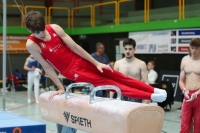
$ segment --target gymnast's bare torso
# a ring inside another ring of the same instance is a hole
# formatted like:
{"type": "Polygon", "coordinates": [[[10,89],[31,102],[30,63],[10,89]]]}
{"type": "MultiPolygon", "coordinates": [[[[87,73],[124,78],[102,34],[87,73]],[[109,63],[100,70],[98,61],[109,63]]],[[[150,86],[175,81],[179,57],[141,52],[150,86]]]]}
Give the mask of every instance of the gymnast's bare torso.
{"type": "Polygon", "coordinates": [[[185,60],[182,63],[183,71],[185,74],[185,83],[187,90],[196,90],[200,89],[200,81],[199,83],[200,79],[200,60],[194,60],[191,58],[189,58],[185,60]]]}
{"type": "MultiPolygon", "coordinates": [[[[134,56],[135,48],[131,45],[124,45],[124,51],[125,57],[123,59],[116,61],[115,66],[114,64],[114,69],[126,75],[141,81],[141,79],[144,83],[149,84],[148,79],[148,75],[147,68],[145,62],[139,59],[138,59],[134,56]]],[[[142,100],[140,99],[131,99],[127,97],[124,97],[124,100],[128,101],[137,102],[142,102],[142,100]]],[[[145,103],[149,103],[149,101],[145,101],[145,103]]],[[[111,96],[113,95],[112,93],[111,96]]]]}
{"type": "Polygon", "coordinates": [[[148,83],[147,73],[146,64],[142,61],[134,57],[134,59],[133,59],[130,61],[129,61],[125,58],[124,58],[120,60],[115,63],[115,69],[120,72],[126,75],[134,78],[139,80],[143,80],[146,83],[148,83]]]}

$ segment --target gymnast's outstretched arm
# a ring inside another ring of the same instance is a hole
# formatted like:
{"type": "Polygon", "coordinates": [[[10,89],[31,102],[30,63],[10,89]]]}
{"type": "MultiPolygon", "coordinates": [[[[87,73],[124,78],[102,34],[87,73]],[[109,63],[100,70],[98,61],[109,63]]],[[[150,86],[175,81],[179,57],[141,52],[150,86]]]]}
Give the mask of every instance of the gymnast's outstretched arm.
{"type": "Polygon", "coordinates": [[[52,94],[49,98],[50,99],[52,99],[54,95],[60,95],[64,93],[64,91],[65,91],[63,86],[57,75],[54,70],[52,66],[42,57],[40,53],[41,53],[41,51],[38,45],[33,42],[34,41],[28,40],[26,44],[26,46],[28,50],[33,56],[42,66],[47,74],[50,78],[57,86],[59,89],[59,90],[53,93],[52,94]]]}
{"type": "Polygon", "coordinates": [[[77,54],[79,55],[90,62],[97,67],[100,72],[103,72],[103,70],[101,69],[105,68],[110,69],[112,72],[112,69],[108,66],[104,64],[100,63],[97,61],[89,54],[81,47],[73,41],[71,37],[65,33],[63,29],[59,26],[55,24],[52,24],[51,26],[65,43],[67,45],[77,54]]]}

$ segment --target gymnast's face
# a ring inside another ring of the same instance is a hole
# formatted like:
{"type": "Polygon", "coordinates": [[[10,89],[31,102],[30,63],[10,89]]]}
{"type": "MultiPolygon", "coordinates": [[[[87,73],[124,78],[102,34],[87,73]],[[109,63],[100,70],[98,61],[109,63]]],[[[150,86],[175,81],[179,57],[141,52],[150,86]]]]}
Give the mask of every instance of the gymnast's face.
{"type": "MultiPolygon", "coordinates": [[[[44,29],[44,31],[40,31],[38,32],[32,33],[33,36],[39,39],[44,40],[45,38],[45,34],[46,36],[45,31],[44,29]]],[[[31,31],[30,30],[30,32],[31,32],[31,31]]]]}
{"type": "Polygon", "coordinates": [[[192,56],[195,57],[200,55],[200,47],[192,46],[190,46],[190,51],[192,56]]]}
{"type": "Polygon", "coordinates": [[[131,45],[125,45],[124,48],[124,53],[126,58],[128,59],[133,57],[134,56],[135,48],[131,45]]]}
{"type": "Polygon", "coordinates": [[[105,49],[104,45],[100,45],[97,49],[97,51],[101,54],[103,54],[105,50],[105,49]]]}
{"type": "Polygon", "coordinates": [[[151,70],[154,69],[154,66],[150,61],[147,65],[147,70],[151,70]]]}

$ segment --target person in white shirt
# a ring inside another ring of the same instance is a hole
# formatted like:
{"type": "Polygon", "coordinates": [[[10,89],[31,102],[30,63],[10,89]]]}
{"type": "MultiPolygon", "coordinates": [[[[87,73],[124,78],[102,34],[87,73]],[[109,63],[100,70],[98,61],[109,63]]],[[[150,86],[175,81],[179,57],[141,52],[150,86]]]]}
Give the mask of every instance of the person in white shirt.
{"type": "Polygon", "coordinates": [[[154,70],[155,64],[155,62],[153,61],[149,61],[147,65],[148,74],[148,78],[149,84],[155,84],[156,79],[157,81],[158,76],[157,72],[154,70]]]}

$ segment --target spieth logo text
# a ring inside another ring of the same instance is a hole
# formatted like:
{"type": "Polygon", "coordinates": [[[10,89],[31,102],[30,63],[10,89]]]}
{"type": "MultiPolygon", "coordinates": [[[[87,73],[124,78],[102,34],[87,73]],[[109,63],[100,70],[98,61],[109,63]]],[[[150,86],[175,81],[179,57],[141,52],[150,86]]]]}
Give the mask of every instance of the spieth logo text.
{"type": "Polygon", "coordinates": [[[70,116],[70,112],[66,112],[66,110],[63,114],[67,123],[69,123],[67,122],[71,120],[71,123],[80,125],[81,126],[89,127],[92,128],[92,125],[91,120],[90,120],[86,118],[79,117],[71,114],[70,116]]]}

